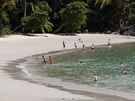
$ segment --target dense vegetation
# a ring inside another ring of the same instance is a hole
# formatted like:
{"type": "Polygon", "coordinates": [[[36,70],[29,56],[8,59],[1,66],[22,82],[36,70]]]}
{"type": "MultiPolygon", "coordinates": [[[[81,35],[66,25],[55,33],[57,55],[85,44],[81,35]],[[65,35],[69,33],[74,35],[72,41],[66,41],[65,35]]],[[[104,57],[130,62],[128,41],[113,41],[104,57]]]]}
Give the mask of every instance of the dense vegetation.
{"type": "Polygon", "coordinates": [[[13,32],[21,32],[25,33],[30,32],[43,32],[43,33],[47,32],[51,32],[55,33],[60,32],[84,32],[86,29],[92,32],[95,31],[105,31],[109,30],[113,31],[118,29],[122,29],[125,26],[129,26],[135,24],[135,0],[0,0],[0,35],[9,34],[13,32]]]}

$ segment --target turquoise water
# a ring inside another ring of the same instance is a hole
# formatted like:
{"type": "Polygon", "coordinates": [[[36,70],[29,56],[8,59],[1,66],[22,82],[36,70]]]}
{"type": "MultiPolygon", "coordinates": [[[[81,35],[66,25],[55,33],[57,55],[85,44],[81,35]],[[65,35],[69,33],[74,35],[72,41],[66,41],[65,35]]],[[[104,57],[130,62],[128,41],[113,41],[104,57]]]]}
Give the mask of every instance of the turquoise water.
{"type": "Polygon", "coordinates": [[[34,57],[31,61],[27,67],[28,71],[34,75],[39,75],[43,77],[49,76],[50,77],[55,77],[60,78],[64,80],[81,84],[90,85],[88,86],[93,86],[95,83],[92,76],[95,74],[98,76],[98,81],[97,83],[98,87],[107,88],[105,89],[110,89],[127,92],[135,93],[135,43],[132,43],[128,44],[124,44],[114,45],[110,48],[106,47],[96,48],[93,52],[91,49],[85,50],[78,50],[59,55],[52,56],[55,64],[51,65],[49,64],[45,65],[41,63],[42,59],[41,56],[34,57]],[[123,71],[125,67],[127,70],[127,75],[123,75],[123,71]],[[123,63],[121,67],[121,62],[123,63]]]}

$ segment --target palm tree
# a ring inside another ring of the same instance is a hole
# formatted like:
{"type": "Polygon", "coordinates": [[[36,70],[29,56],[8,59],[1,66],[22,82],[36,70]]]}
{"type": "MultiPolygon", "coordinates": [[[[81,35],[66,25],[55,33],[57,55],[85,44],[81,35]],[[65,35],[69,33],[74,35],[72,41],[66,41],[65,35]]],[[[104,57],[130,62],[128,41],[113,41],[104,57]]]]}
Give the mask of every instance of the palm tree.
{"type": "Polygon", "coordinates": [[[50,17],[49,19],[48,13],[42,10],[36,10],[29,16],[23,17],[22,20],[22,26],[26,29],[24,30],[34,32],[38,31],[39,33],[39,31],[45,33],[45,30],[48,32],[52,31],[53,24],[50,22],[49,23],[50,17]]]}

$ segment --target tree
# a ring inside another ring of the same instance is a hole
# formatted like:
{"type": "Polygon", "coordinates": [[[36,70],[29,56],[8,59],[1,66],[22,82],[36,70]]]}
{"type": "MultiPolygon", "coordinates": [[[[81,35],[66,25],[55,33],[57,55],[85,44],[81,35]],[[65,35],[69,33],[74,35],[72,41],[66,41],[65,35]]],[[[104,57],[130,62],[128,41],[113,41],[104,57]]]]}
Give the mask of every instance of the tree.
{"type": "Polygon", "coordinates": [[[119,25],[119,27],[123,27],[125,24],[126,15],[125,17],[126,11],[125,12],[126,6],[129,1],[130,0],[96,0],[96,4],[100,4],[100,6],[101,4],[100,9],[102,9],[107,5],[112,5],[115,10],[115,15],[112,15],[116,17],[115,18],[117,21],[119,25]]]}
{"type": "Polygon", "coordinates": [[[50,17],[49,19],[48,13],[42,10],[36,10],[29,16],[23,17],[21,21],[22,22],[22,26],[24,27],[26,31],[37,32],[41,32],[45,33],[45,30],[49,32],[52,31],[53,24],[50,22],[49,21],[50,17]]]}
{"type": "Polygon", "coordinates": [[[10,11],[8,13],[10,17],[10,21],[11,25],[13,31],[21,31],[23,32],[27,30],[26,28],[26,30],[21,26],[22,24],[20,23],[23,16],[24,17],[29,16],[36,10],[40,10],[40,9],[47,12],[45,13],[48,13],[48,16],[51,11],[51,9],[47,2],[44,0],[15,0],[16,6],[10,11]]]}
{"type": "Polygon", "coordinates": [[[1,0],[0,3],[0,37],[1,35],[10,34],[10,27],[8,15],[6,11],[10,10],[8,9],[12,9],[12,8],[15,4],[14,0],[1,0]]]}
{"type": "Polygon", "coordinates": [[[131,24],[135,24],[135,2],[132,2],[129,6],[130,10],[129,8],[129,12],[128,19],[131,24]]]}
{"type": "Polygon", "coordinates": [[[4,11],[0,10],[0,37],[1,35],[10,34],[10,30],[9,19],[7,13],[4,11]]]}
{"type": "Polygon", "coordinates": [[[9,9],[10,8],[14,5],[15,5],[15,1],[13,0],[0,0],[0,9],[4,9],[3,10],[7,8],[9,9]]]}
{"type": "MultiPolygon", "coordinates": [[[[27,0],[27,5],[28,7],[27,8],[29,9],[28,11],[30,12],[27,12],[28,14],[27,18],[26,15],[26,9],[24,14],[24,16],[25,14],[24,19],[28,21],[25,22],[27,22],[26,26],[23,28],[26,28],[26,30],[29,29],[30,31],[30,29],[33,31],[31,32],[38,31],[41,29],[42,32],[46,32],[44,31],[44,27],[48,32],[52,31],[53,24],[50,22],[48,21],[50,20],[49,16],[49,12],[51,12],[51,9],[47,2],[44,0],[36,0],[30,1],[32,0],[27,0]],[[31,26],[34,20],[35,20],[35,22],[40,26],[33,26],[32,28],[28,28],[30,26],[31,26]],[[30,9],[31,8],[31,11],[30,9]],[[42,16],[44,17],[41,17],[42,16]],[[26,27],[27,26],[27,29],[26,27]]],[[[26,6],[26,2],[25,5],[26,6]]]]}
{"type": "Polygon", "coordinates": [[[88,13],[87,4],[83,2],[75,1],[75,2],[67,4],[66,8],[61,9],[60,14],[63,21],[63,24],[62,24],[64,27],[65,31],[74,31],[81,28],[81,27],[86,25],[86,21],[87,17],[86,14],[88,13]]]}

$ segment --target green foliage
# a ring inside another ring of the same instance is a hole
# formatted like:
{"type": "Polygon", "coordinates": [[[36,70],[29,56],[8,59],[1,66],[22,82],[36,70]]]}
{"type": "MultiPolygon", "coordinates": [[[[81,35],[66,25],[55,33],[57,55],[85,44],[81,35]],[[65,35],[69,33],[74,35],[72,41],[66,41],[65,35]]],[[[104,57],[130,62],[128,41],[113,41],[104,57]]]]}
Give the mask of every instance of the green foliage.
{"type": "MultiPolygon", "coordinates": [[[[96,0],[96,4],[100,4],[101,5],[100,8],[101,10],[107,6],[110,5],[114,8],[115,12],[113,16],[114,16],[114,20],[116,21],[115,24],[119,26],[116,27],[123,27],[125,24],[124,19],[125,21],[126,15],[126,10],[125,12],[126,8],[127,3],[128,5],[128,0],[96,0]]],[[[111,12],[111,9],[110,10],[111,12]]]]}
{"type": "Polygon", "coordinates": [[[39,9],[43,10],[49,13],[50,12],[53,10],[51,8],[46,1],[44,1],[40,2],[38,5],[37,3],[37,7],[39,7],[39,9]]]}
{"type": "Polygon", "coordinates": [[[93,9],[94,10],[90,13],[88,17],[89,17],[87,25],[89,30],[92,31],[102,31],[100,32],[108,30],[113,30],[111,29],[116,27],[117,18],[116,20],[115,17],[115,9],[110,5],[107,6],[102,9],[98,9],[101,7],[99,6],[95,7],[97,6],[95,6],[89,9],[93,9]],[[111,13],[110,11],[111,8],[111,13]]]}
{"type": "Polygon", "coordinates": [[[9,19],[7,13],[4,11],[0,11],[0,24],[1,24],[0,28],[9,24],[9,19]]]}
{"type": "Polygon", "coordinates": [[[12,7],[15,5],[15,0],[0,0],[0,9],[8,10],[13,8],[12,7]]]}
{"type": "Polygon", "coordinates": [[[9,20],[7,13],[4,11],[0,10],[0,37],[2,35],[9,34],[10,33],[9,20]]]}
{"type": "Polygon", "coordinates": [[[8,35],[11,34],[11,31],[9,26],[7,26],[3,27],[0,31],[0,36],[4,35],[8,35]]]}
{"type": "MultiPolygon", "coordinates": [[[[96,0],[95,4],[97,5],[101,5],[100,8],[101,9],[105,6],[110,4],[110,2],[111,4],[113,0],[96,0]]],[[[118,0],[114,0],[116,1],[118,0]]]]}
{"type": "Polygon", "coordinates": [[[52,30],[53,24],[50,22],[49,21],[50,17],[49,19],[48,13],[42,10],[36,10],[29,16],[23,17],[21,21],[22,23],[22,27],[23,25],[26,31],[37,32],[45,32],[44,29],[49,32],[53,31],[52,30]]]}
{"type": "Polygon", "coordinates": [[[90,31],[101,31],[110,30],[116,28],[116,29],[128,24],[134,24],[135,22],[135,1],[133,0],[0,0],[0,29],[1,33],[4,33],[4,31],[6,35],[8,31],[9,33],[11,27],[11,30],[24,31],[22,30],[23,28],[25,32],[51,32],[49,31],[57,32],[61,31],[61,32],[65,31],[70,32],[80,29],[83,31],[84,29],[88,29],[90,31]]]}
{"type": "Polygon", "coordinates": [[[129,21],[131,24],[135,24],[135,2],[132,2],[130,5],[130,12],[128,16],[129,21]]]}
{"type": "Polygon", "coordinates": [[[77,2],[72,2],[74,3],[67,4],[66,8],[63,8],[60,12],[61,18],[63,19],[65,27],[66,30],[75,31],[76,29],[80,29],[82,27],[80,26],[86,25],[86,21],[87,17],[86,14],[88,13],[88,9],[86,8],[87,6],[87,4],[83,2],[75,1],[77,2]]]}

